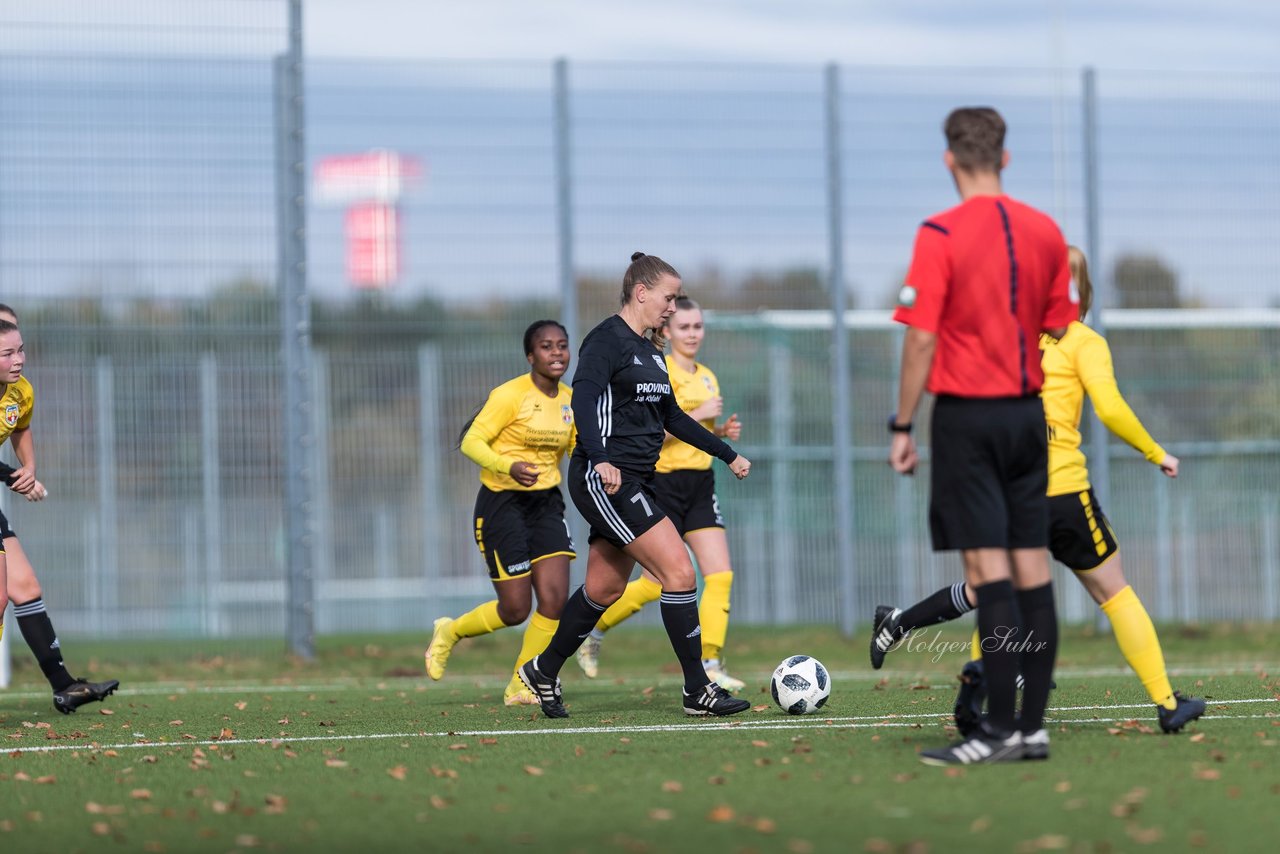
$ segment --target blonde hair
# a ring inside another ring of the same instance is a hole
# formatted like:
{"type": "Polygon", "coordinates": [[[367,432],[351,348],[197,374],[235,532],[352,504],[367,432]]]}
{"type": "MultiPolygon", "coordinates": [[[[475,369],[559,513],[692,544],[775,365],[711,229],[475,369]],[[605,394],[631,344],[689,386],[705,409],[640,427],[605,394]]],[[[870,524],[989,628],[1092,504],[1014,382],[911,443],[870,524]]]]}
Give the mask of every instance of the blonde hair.
{"type": "Polygon", "coordinates": [[[1079,318],[1082,322],[1090,310],[1093,298],[1093,290],[1086,257],[1083,251],[1071,244],[1068,248],[1068,259],[1070,272],[1075,284],[1079,299],[1079,318]]]}

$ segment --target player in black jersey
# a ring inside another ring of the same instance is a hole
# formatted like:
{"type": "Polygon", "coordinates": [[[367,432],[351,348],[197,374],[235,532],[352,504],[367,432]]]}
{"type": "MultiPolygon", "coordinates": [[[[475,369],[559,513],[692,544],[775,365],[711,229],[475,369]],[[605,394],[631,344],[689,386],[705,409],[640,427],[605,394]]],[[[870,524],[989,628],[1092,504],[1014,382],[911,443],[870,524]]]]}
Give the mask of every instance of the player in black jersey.
{"type": "Polygon", "coordinates": [[[567,717],[557,673],[590,633],[602,613],[621,595],[637,562],[656,576],[664,589],[660,599],[663,622],[684,674],[684,711],[690,715],[730,715],[749,709],[749,702],[735,698],[708,678],[702,664],[695,570],[679,534],[652,491],[651,482],[666,433],[724,461],[740,480],[748,475],[751,463],[683,411],[675,400],[663,355],[643,334],[660,327],[674,311],[682,280],[673,267],[655,256],[635,253],[623,279],[620,311],[593,328],[581,344],[573,386],[573,411],[579,437],[569,465],[567,483],[573,502],[591,526],[586,581],[569,599],[548,648],[521,667],[520,674],[548,717],[567,717]]]}

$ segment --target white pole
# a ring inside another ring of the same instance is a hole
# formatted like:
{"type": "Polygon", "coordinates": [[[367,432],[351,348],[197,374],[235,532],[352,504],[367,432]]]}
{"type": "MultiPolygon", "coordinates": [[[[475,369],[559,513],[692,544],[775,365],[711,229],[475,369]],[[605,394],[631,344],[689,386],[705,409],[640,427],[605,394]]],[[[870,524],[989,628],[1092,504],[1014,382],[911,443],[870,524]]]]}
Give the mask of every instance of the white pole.
{"type": "Polygon", "coordinates": [[[4,635],[0,638],[0,688],[7,688],[11,682],[11,664],[10,639],[12,635],[14,619],[12,615],[12,607],[7,607],[4,623],[5,627],[4,635]]]}

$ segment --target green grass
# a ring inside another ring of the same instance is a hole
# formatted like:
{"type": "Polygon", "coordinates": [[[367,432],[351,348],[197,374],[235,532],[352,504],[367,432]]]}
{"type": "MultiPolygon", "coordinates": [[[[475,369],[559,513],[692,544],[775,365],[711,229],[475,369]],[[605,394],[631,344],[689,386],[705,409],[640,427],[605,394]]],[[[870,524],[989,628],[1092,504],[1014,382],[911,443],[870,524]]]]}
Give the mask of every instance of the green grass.
{"type": "MultiPolygon", "coordinates": [[[[692,721],[680,713],[677,671],[661,630],[623,627],[605,641],[600,679],[588,682],[571,662],[563,673],[572,719],[551,722],[529,707],[505,708],[500,698],[520,636],[512,631],[459,644],[442,683],[420,676],[423,636],[325,639],[316,662],[290,661],[263,643],[203,645],[67,643],[71,662],[124,681],[121,694],[70,717],[56,715],[37,672],[21,660],[14,687],[0,694],[0,733],[9,751],[0,760],[0,845],[6,851],[409,851],[440,850],[652,851],[1131,850],[1149,845],[1163,849],[1272,850],[1262,833],[1280,808],[1280,678],[1280,626],[1224,626],[1162,632],[1176,687],[1210,698],[1210,716],[1179,736],[1157,735],[1153,709],[1107,635],[1076,630],[1063,638],[1053,707],[1089,707],[1053,712],[1051,761],[970,769],[929,769],[916,761],[918,749],[943,743],[962,652],[895,650],[881,673],[870,672],[863,638],[848,643],[829,629],[732,628],[732,666],[761,708],[725,722],[692,721]],[[834,692],[822,716],[790,717],[772,707],[764,690],[770,670],[783,656],[798,652],[816,654],[834,673],[834,692]]],[[[942,644],[965,640],[959,629],[941,634],[942,644]]]]}

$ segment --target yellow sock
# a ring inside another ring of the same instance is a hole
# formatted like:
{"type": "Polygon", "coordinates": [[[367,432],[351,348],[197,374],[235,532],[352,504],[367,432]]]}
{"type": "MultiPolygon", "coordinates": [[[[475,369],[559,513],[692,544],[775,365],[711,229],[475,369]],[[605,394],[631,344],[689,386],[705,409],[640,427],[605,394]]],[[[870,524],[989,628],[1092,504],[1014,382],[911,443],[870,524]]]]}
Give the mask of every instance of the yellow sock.
{"type": "Polygon", "coordinates": [[[1168,677],[1161,647],[1156,632],[1148,614],[1140,600],[1130,586],[1127,586],[1100,606],[1110,620],[1117,643],[1122,653],[1141,681],[1154,703],[1169,709],[1177,708],[1168,677]]]}
{"type": "Polygon", "coordinates": [[[725,642],[729,618],[730,598],[733,576],[732,570],[704,576],[704,585],[699,608],[699,616],[702,632],[702,658],[707,659],[719,659],[725,642]]]}
{"type": "Polygon", "coordinates": [[[628,584],[622,596],[606,610],[597,623],[597,628],[603,631],[608,631],[641,609],[645,604],[659,599],[662,591],[661,584],[642,575],[638,579],[628,584]]]}
{"type": "Polygon", "coordinates": [[[520,651],[515,664],[516,671],[524,664],[547,647],[559,624],[559,620],[554,620],[541,615],[535,610],[531,615],[526,626],[520,651]]]}
{"type": "Polygon", "coordinates": [[[4,638],[3,637],[4,631],[4,623],[0,621],[0,639],[4,638]]]}
{"type": "Polygon", "coordinates": [[[982,660],[981,638],[979,630],[976,626],[971,639],[970,656],[970,661],[982,660]]]}
{"type": "Polygon", "coordinates": [[[451,627],[452,631],[457,638],[473,637],[490,633],[506,627],[498,615],[498,601],[494,599],[484,603],[455,619],[451,627]]]}

